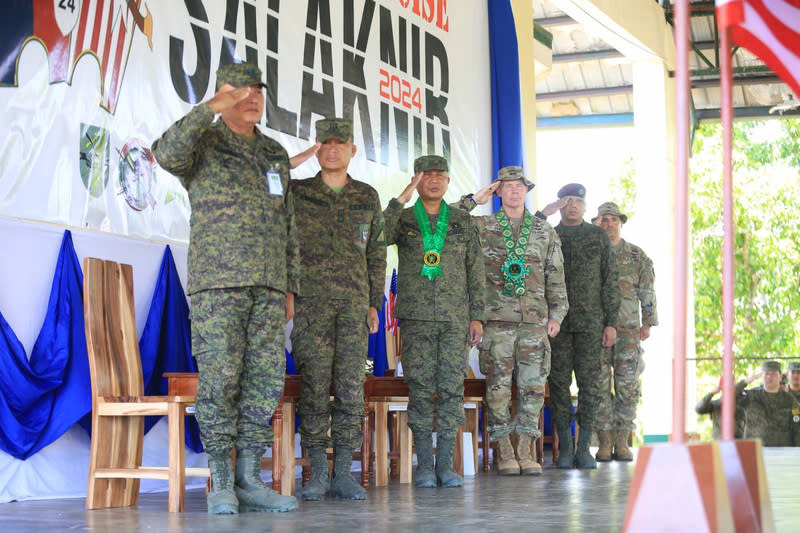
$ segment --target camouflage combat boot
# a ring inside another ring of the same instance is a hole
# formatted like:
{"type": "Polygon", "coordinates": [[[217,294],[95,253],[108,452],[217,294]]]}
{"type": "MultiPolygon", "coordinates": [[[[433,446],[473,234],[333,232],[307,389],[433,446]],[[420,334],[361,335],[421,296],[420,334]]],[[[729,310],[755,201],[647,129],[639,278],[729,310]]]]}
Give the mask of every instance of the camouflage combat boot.
{"type": "Polygon", "coordinates": [[[453,456],[455,441],[454,437],[443,437],[437,438],[436,471],[436,476],[438,484],[443,487],[461,487],[463,484],[463,478],[453,470],[453,456]]]}
{"type": "Polygon", "coordinates": [[[238,514],[239,510],[239,504],[234,489],[234,476],[230,453],[218,455],[209,455],[209,467],[211,475],[212,487],[207,496],[208,514],[238,514]]]}
{"type": "Polygon", "coordinates": [[[299,508],[295,496],[286,496],[276,493],[261,480],[261,458],[264,451],[259,449],[247,450],[237,450],[235,484],[235,490],[239,503],[239,507],[242,512],[285,512],[299,508]]]}
{"type": "Polygon", "coordinates": [[[631,432],[630,430],[618,430],[615,442],[613,456],[614,460],[628,462],[633,460],[633,454],[628,445],[628,442],[631,432]]]}
{"type": "Polygon", "coordinates": [[[611,431],[602,430],[597,432],[599,443],[599,448],[595,457],[597,462],[607,462],[611,461],[612,449],[612,440],[613,436],[611,431]]]}
{"type": "Polygon", "coordinates": [[[496,450],[498,454],[498,475],[520,475],[520,465],[517,461],[509,436],[507,436],[497,442],[496,450]]]}
{"type": "Polygon", "coordinates": [[[575,456],[575,467],[581,469],[597,469],[597,464],[590,452],[590,447],[592,434],[591,430],[581,428],[579,434],[575,456]]]}
{"type": "Polygon", "coordinates": [[[522,475],[542,475],[542,470],[541,466],[536,459],[536,450],[535,446],[532,446],[533,441],[530,435],[520,435],[518,440],[517,449],[517,455],[522,475]]]}
{"type": "Polygon", "coordinates": [[[425,436],[414,433],[413,437],[416,450],[417,460],[417,465],[414,480],[414,486],[417,488],[431,488],[436,487],[436,477],[434,469],[431,435],[428,432],[425,436]]]}
{"type": "Polygon", "coordinates": [[[309,454],[311,466],[311,478],[302,490],[302,499],[308,501],[317,501],[322,499],[330,490],[330,481],[328,464],[326,451],[324,447],[314,447],[309,449],[309,454]]]}
{"type": "Polygon", "coordinates": [[[351,500],[362,500],[366,499],[366,490],[354,480],[351,474],[351,469],[353,458],[353,448],[338,445],[335,449],[334,476],[330,488],[331,494],[337,498],[351,500]]]}
{"type": "Polygon", "coordinates": [[[559,424],[557,427],[557,432],[559,439],[559,456],[556,462],[556,467],[562,469],[569,469],[574,468],[574,444],[570,429],[570,424],[559,424]]]}

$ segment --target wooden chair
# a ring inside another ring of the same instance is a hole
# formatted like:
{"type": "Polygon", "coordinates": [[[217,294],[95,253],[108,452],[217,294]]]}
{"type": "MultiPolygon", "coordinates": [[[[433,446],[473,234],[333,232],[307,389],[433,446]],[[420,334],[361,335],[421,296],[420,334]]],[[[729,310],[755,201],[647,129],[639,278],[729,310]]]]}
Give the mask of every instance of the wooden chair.
{"type": "Polygon", "coordinates": [[[135,505],[138,501],[140,479],[160,479],[169,481],[168,507],[170,512],[183,511],[185,506],[185,476],[209,477],[209,468],[185,468],[184,419],[186,408],[194,403],[194,396],[145,396],[135,320],[131,266],[88,257],[84,261],[84,313],[92,390],[92,433],[86,508],[93,509],[135,505]],[[168,441],[169,463],[167,467],[142,467],[144,416],[165,414],[168,418],[168,441]]]}

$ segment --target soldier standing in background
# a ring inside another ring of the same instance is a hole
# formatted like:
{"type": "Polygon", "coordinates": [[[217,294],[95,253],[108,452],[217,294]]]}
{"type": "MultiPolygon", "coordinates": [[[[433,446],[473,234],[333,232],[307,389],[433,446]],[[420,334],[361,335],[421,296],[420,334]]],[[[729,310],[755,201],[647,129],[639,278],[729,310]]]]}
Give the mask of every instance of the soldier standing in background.
{"type": "MultiPolygon", "coordinates": [[[[712,398],[722,390],[722,379],[720,379],[718,386],[703,397],[695,406],[695,412],[698,414],[708,414],[712,421],[712,438],[718,441],[721,437],[721,407],[722,403],[721,398],[717,399],[712,398]]],[[[759,373],[740,381],[735,384],[734,397],[735,408],[734,417],[734,439],[742,439],[744,435],[745,421],[745,413],[741,401],[743,397],[742,392],[746,386],[762,375],[759,373]]]]}
{"type": "Polygon", "coordinates": [[[559,438],[559,456],[555,466],[559,468],[596,468],[596,463],[589,450],[594,424],[594,417],[599,399],[598,388],[602,347],[610,347],[615,343],[620,301],[620,291],[616,263],[609,238],[603,229],[583,221],[585,206],[585,189],[582,185],[574,183],[563,186],[558,192],[558,200],[548,205],[537,215],[543,218],[560,210],[562,219],[555,229],[561,239],[565,275],[569,304],[569,310],[561,325],[560,333],[551,341],[552,359],[549,381],[553,418],[559,438]],[[570,390],[573,369],[579,390],[577,420],[580,427],[577,450],[574,450],[571,436],[572,406],[570,390]]]}
{"type": "Polygon", "coordinates": [[[414,177],[406,188],[384,211],[387,245],[396,244],[398,251],[398,293],[395,315],[400,321],[403,336],[402,362],[405,379],[409,386],[408,414],[418,460],[415,487],[458,487],[464,481],[453,469],[453,452],[458,429],[465,421],[463,405],[464,379],[467,375],[469,346],[481,342],[484,313],[484,269],[477,227],[469,215],[458,209],[451,210],[443,200],[449,181],[447,161],[442,157],[429,154],[414,161],[414,177]],[[436,466],[434,472],[431,436],[436,416],[437,442],[436,466]],[[416,188],[420,196],[413,208],[402,209],[409,200],[416,188]]]}
{"type": "Polygon", "coordinates": [[[194,108],[153,143],[152,151],[163,168],[178,177],[187,190],[192,208],[188,269],[188,290],[192,303],[192,349],[199,368],[196,414],[211,472],[212,489],[207,496],[209,514],[232,514],[249,511],[285,511],[298,508],[296,498],[277,494],[261,481],[261,458],[271,439],[270,419],[281,398],[284,384],[285,362],[284,347],[287,294],[298,292],[298,252],[292,198],[288,193],[290,161],[286,149],[254,127],[262,118],[264,102],[262,76],[259,67],[245,63],[224,65],[217,72],[217,94],[207,102],[194,108]],[[235,475],[230,461],[233,445],[237,450],[235,475]]]}
{"type": "Polygon", "coordinates": [[[382,305],[386,266],[386,246],[384,240],[384,223],[379,196],[373,187],[349,176],[347,168],[356,151],[352,136],[352,122],[344,119],[325,119],[316,122],[317,143],[321,143],[316,153],[322,170],[313,178],[292,181],[290,189],[294,197],[301,264],[301,291],[289,303],[295,310],[292,338],[293,354],[303,383],[297,411],[301,418],[300,434],[303,446],[309,450],[312,473],[311,479],[302,492],[304,500],[319,500],[329,492],[341,499],[364,499],[367,491],[351,478],[352,453],[362,442],[361,419],[364,408],[363,388],[368,335],[379,330],[378,310],[382,305]],[[329,482],[326,450],[332,443],[336,455],[333,481],[329,482]],[[334,393],[333,405],[329,400],[332,381],[334,393]]]}
{"type": "Polygon", "coordinates": [[[745,439],[751,439],[760,438],[764,446],[800,446],[800,403],[791,393],[780,389],[781,369],[779,361],[764,361],[761,367],[763,374],[763,387],[745,390],[741,401],[745,412],[745,439]]]}
{"type": "Polygon", "coordinates": [[[602,350],[599,402],[595,420],[595,429],[598,433],[599,447],[596,457],[597,461],[607,462],[613,459],[620,461],[633,461],[633,455],[628,445],[631,432],[636,427],[634,423],[640,392],[639,377],[644,367],[640,343],[650,337],[650,327],[658,324],[657,315],[653,263],[642,249],[621,238],[621,227],[628,219],[614,202],[605,202],[599,206],[597,218],[610,239],[616,260],[621,295],[616,344],[602,350]]]}
{"type": "Polygon", "coordinates": [[[548,338],[558,334],[561,322],[567,313],[568,305],[560,240],[554,229],[546,222],[534,216],[525,207],[525,196],[535,185],[526,178],[522,167],[508,166],[499,170],[497,180],[487,189],[476,194],[471,202],[467,196],[458,205],[467,210],[490,199],[492,190],[502,199],[502,208],[494,215],[474,218],[479,226],[486,273],[486,299],[484,337],[480,347],[480,370],[486,377],[486,400],[488,411],[488,431],[490,440],[498,443],[498,472],[502,475],[538,475],[542,473],[533,443],[540,436],[539,417],[544,401],[545,388],[550,368],[550,346],[548,338]],[[517,388],[517,410],[515,419],[511,421],[510,410],[512,377],[516,374],[517,388]],[[518,436],[516,455],[509,436],[513,433],[518,436]]]}
{"type": "Polygon", "coordinates": [[[787,373],[787,377],[788,391],[794,395],[794,397],[800,401],[800,362],[789,362],[787,373]]]}

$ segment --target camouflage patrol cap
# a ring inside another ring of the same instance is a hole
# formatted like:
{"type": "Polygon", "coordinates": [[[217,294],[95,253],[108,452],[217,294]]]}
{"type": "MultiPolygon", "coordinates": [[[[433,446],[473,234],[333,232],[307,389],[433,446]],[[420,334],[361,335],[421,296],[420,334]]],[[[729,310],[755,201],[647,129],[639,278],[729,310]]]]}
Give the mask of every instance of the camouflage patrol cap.
{"type": "Polygon", "coordinates": [[[441,170],[447,172],[449,171],[447,160],[444,157],[436,155],[426,155],[417,158],[414,162],[414,174],[431,170],[441,170]]]}
{"type": "MultiPolygon", "coordinates": [[[[499,169],[497,176],[497,181],[512,181],[521,180],[527,186],[528,192],[534,188],[535,184],[527,179],[523,169],[518,166],[507,166],[499,169]]],[[[498,194],[496,190],[494,194],[498,194]]]]}
{"type": "Polygon", "coordinates": [[[351,120],[340,118],[334,118],[332,119],[326,119],[318,120],[315,125],[316,129],[316,140],[323,143],[330,139],[336,139],[342,142],[348,142],[353,136],[353,124],[351,120]]]}
{"type": "Polygon", "coordinates": [[[771,360],[765,360],[767,361],[762,361],[761,370],[764,372],[770,371],[781,372],[781,365],[779,361],[771,360]]]}
{"type": "Polygon", "coordinates": [[[586,191],[584,186],[580,184],[576,183],[571,183],[564,186],[559,190],[557,194],[558,198],[562,198],[566,196],[572,196],[576,197],[585,198],[586,191]]]}
{"type": "Polygon", "coordinates": [[[266,88],[266,84],[262,82],[262,72],[258,66],[250,63],[232,63],[220,67],[216,74],[217,78],[216,87],[217,91],[224,84],[229,84],[237,88],[246,87],[254,85],[259,85],[266,88]]]}
{"type": "Polygon", "coordinates": [[[800,362],[794,361],[788,363],[788,371],[800,371],[800,362]]]}
{"type": "Polygon", "coordinates": [[[616,203],[608,201],[610,202],[605,202],[599,206],[597,216],[596,218],[601,217],[607,214],[614,215],[619,217],[623,223],[627,222],[628,217],[621,213],[619,206],[616,203]]]}

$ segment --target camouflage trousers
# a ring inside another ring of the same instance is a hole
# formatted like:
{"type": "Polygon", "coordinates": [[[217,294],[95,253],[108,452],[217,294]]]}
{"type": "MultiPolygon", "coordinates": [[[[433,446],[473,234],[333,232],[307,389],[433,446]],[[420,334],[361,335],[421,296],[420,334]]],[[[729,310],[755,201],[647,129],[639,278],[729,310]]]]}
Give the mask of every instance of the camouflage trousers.
{"type": "Polygon", "coordinates": [[[285,296],[282,292],[264,287],[237,288],[205,290],[192,295],[191,323],[192,347],[199,369],[199,379],[196,406],[196,416],[201,432],[202,441],[207,454],[228,455],[233,445],[240,449],[263,449],[271,444],[273,435],[270,420],[282,397],[285,375],[285,296]]]}
{"type": "Polygon", "coordinates": [[[302,376],[301,394],[296,412],[301,416],[300,433],[303,447],[317,447],[344,446],[359,449],[362,441],[361,421],[365,407],[363,389],[369,332],[367,327],[368,307],[365,303],[354,303],[348,300],[321,300],[317,298],[295,298],[294,326],[291,335],[293,354],[298,371],[302,376]],[[331,383],[333,383],[334,399],[331,405],[330,397],[331,383]]]}
{"type": "Polygon", "coordinates": [[[409,426],[416,435],[430,434],[434,428],[434,417],[439,438],[455,436],[459,427],[465,423],[463,403],[464,393],[464,380],[468,372],[469,342],[469,324],[402,319],[400,324],[402,339],[402,364],[405,380],[409,386],[409,403],[408,408],[409,426]],[[434,393],[438,398],[434,404],[434,393]]]}
{"type": "Polygon", "coordinates": [[[640,345],[639,328],[618,328],[616,344],[610,348],[602,348],[601,366],[599,379],[599,401],[595,417],[595,431],[613,430],[636,430],[634,422],[640,394],[639,377],[643,369],[640,345]]]}
{"type": "Polygon", "coordinates": [[[594,416],[598,400],[598,377],[600,373],[600,367],[602,343],[602,325],[594,331],[586,332],[576,332],[562,331],[554,338],[550,340],[552,354],[549,380],[550,396],[554,423],[561,428],[572,423],[572,404],[570,390],[573,371],[578,385],[578,409],[575,417],[582,428],[594,428],[594,416]]]}
{"type": "Polygon", "coordinates": [[[531,324],[494,321],[488,321],[484,327],[484,335],[480,350],[480,369],[486,378],[486,402],[488,410],[488,433],[491,441],[499,441],[512,433],[529,435],[533,438],[540,438],[539,419],[544,400],[545,387],[550,368],[550,347],[546,333],[542,327],[531,324]],[[516,416],[512,422],[510,412],[512,377],[516,374],[517,391],[516,416]]]}

